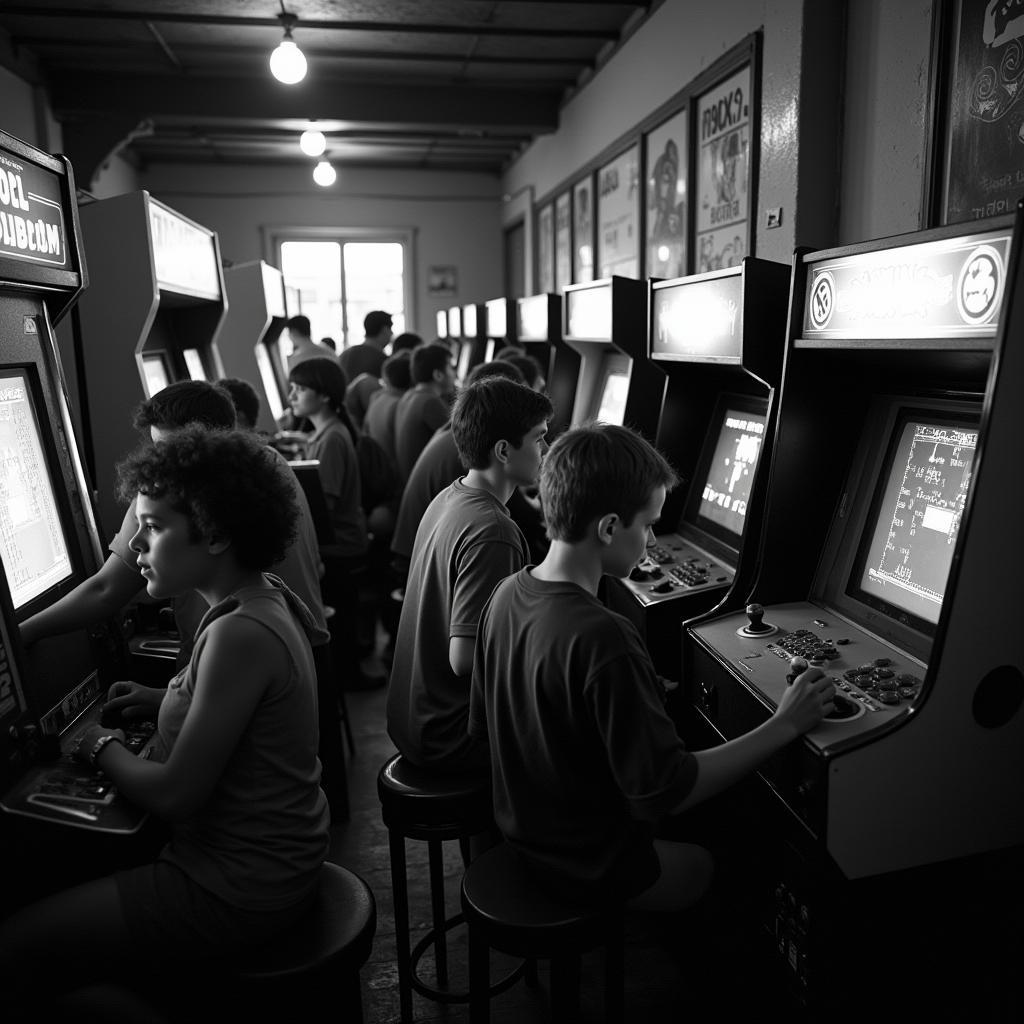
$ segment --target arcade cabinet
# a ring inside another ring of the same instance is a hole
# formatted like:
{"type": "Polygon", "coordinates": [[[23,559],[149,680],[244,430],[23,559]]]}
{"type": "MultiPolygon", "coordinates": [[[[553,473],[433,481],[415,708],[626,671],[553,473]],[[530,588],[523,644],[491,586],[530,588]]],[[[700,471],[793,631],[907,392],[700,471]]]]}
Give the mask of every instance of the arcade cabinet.
{"type": "Polygon", "coordinates": [[[554,411],[549,426],[549,438],[554,439],[570,425],[581,362],[580,353],[562,341],[562,300],[560,295],[545,293],[517,299],[515,309],[515,340],[544,367],[547,384],[546,391],[552,402],[554,411]]]}
{"type": "Polygon", "coordinates": [[[681,482],[666,500],[661,519],[664,531],[620,588],[610,588],[616,610],[623,611],[639,627],[658,672],[671,679],[679,679],[680,623],[717,605],[733,584],[747,528],[756,534],[763,509],[764,486],[751,490],[773,434],[774,416],[768,412],[781,379],[791,267],[748,257],[738,267],[669,281],[650,281],[648,358],[665,372],[669,381],[655,443],[677,470],[681,482]]]}
{"type": "Polygon", "coordinates": [[[591,420],[630,426],[654,442],[665,392],[666,374],[646,359],[646,283],[628,278],[614,276],[597,281],[566,286],[564,294],[564,340],[581,357],[570,424],[575,425],[591,420]]]}
{"type": "Polygon", "coordinates": [[[1017,975],[1024,829],[1024,678],[1019,645],[1019,584],[1024,555],[1020,525],[1024,360],[1024,215],[995,219],[796,256],[779,413],[760,545],[745,544],[740,559],[758,563],[749,588],[734,587],[720,607],[688,623],[683,642],[684,683],[714,742],[731,739],[770,718],[785,693],[789,659],[798,655],[827,674],[838,690],[834,709],[819,726],[772,757],[740,792],[746,805],[735,844],[749,907],[778,973],[816,1020],[855,1006],[946,1018],[1017,975]]]}
{"type": "Polygon", "coordinates": [[[461,307],[460,327],[462,340],[457,371],[457,379],[460,383],[464,381],[467,374],[486,359],[487,345],[485,308],[483,304],[469,303],[461,307]]]}
{"type": "Polygon", "coordinates": [[[448,314],[447,310],[438,310],[435,315],[436,321],[436,331],[437,341],[446,342],[449,340],[448,327],[448,314]]]}
{"type": "Polygon", "coordinates": [[[141,191],[85,204],[80,210],[83,244],[90,261],[90,285],[78,305],[76,351],[86,459],[96,491],[103,534],[112,535],[122,522],[125,506],[116,499],[115,466],[140,440],[131,425],[134,407],[173,381],[192,379],[214,380],[225,375],[215,341],[227,308],[217,236],[141,191]]]}
{"type": "Polygon", "coordinates": [[[11,814],[0,819],[0,851],[7,869],[17,873],[18,885],[5,887],[2,905],[29,897],[38,881],[35,842],[71,860],[69,837],[52,832],[42,822],[115,832],[134,832],[143,819],[94,778],[91,787],[79,785],[79,774],[61,757],[76,726],[124,670],[124,648],[119,628],[112,622],[38,641],[27,651],[20,642],[19,624],[59,600],[96,572],[104,558],[89,485],[72,419],[54,335],[54,325],[69,312],[88,282],[81,249],[72,169],[66,158],[51,156],[0,132],[0,336],[0,439],[4,453],[0,520],[0,806],[11,814]]]}
{"type": "Polygon", "coordinates": [[[485,328],[486,342],[483,361],[492,361],[498,352],[505,347],[515,343],[513,325],[509,322],[508,309],[508,301],[504,298],[491,299],[484,303],[485,317],[485,328]]]}
{"type": "Polygon", "coordinates": [[[453,306],[448,309],[447,314],[448,343],[453,353],[456,367],[456,381],[460,385],[464,382],[469,370],[469,364],[472,354],[472,347],[467,344],[462,334],[462,308],[458,306],[453,306]]]}
{"type": "Polygon", "coordinates": [[[217,344],[226,376],[244,379],[252,384],[261,398],[257,429],[269,434],[275,433],[287,406],[287,376],[285,358],[281,350],[282,334],[287,323],[282,272],[260,260],[231,267],[224,272],[227,312],[217,337],[217,344]]]}

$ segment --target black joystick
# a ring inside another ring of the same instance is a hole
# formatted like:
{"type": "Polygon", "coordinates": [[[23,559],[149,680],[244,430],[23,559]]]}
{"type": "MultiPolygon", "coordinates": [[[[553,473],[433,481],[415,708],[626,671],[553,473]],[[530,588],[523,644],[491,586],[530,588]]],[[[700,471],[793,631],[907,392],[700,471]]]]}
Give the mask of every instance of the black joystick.
{"type": "Polygon", "coordinates": [[[746,606],[746,613],[749,621],[746,625],[737,630],[738,635],[749,637],[767,636],[777,632],[777,627],[769,623],[762,622],[765,610],[761,604],[751,603],[746,606]]]}

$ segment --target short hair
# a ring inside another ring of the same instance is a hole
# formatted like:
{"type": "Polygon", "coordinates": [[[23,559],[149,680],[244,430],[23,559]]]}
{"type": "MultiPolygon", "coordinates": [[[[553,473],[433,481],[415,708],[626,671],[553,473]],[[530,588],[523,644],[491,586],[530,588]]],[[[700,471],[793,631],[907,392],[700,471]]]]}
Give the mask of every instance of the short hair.
{"type": "Polygon", "coordinates": [[[525,383],[530,387],[534,387],[538,381],[545,379],[543,368],[536,358],[528,354],[511,353],[503,357],[506,361],[520,369],[523,375],[525,383]]]}
{"type": "Polygon", "coordinates": [[[494,354],[495,359],[505,360],[511,355],[525,355],[526,351],[522,346],[511,344],[504,346],[494,354]]]}
{"type": "Polygon", "coordinates": [[[329,336],[325,336],[320,339],[320,344],[328,348],[333,351],[336,351],[336,343],[334,338],[329,336]]]}
{"type": "Polygon", "coordinates": [[[236,425],[235,405],[229,392],[222,387],[205,381],[186,380],[172,383],[148,399],[139,404],[134,413],[134,426],[141,431],[155,426],[160,429],[176,430],[197,422],[206,428],[229,429],[236,425]]]}
{"type": "Polygon", "coordinates": [[[413,350],[411,358],[411,375],[414,383],[425,383],[430,381],[435,371],[444,370],[451,362],[451,355],[449,350],[445,345],[430,343],[418,347],[413,350]]]}
{"type": "Polygon", "coordinates": [[[220,379],[215,383],[229,393],[235,407],[237,424],[246,427],[254,427],[259,416],[260,400],[255,388],[247,381],[241,378],[229,377],[220,379]]]}
{"type": "Polygon", "coordinates": [[[591,423],[567,430],[552,445],[545,456],[540,475],[540,495],[549,539],[573,543],[583,539],[590,524],[606,514],[615,513],[629,526],[648,501],[656,487],[673,488],[679,480],[675,471],[662,454],[635,431],[627,427],[603,423],[591,423]]]}
{"type": "Polygon", "coordinates": [[[392,354],[396,354],[402,351],[410,351],[423,344],[423,340],[421,336],[415,333],[409,332],[404,332],[392,339],[391,344],[392,354]]]}
{"type": "Polygon", "coordinates": [[[468,469],[484,469],[489,466],[493,447],[499,440],[506,440],[516,448],[520,447],[526,434],[542,422],[552,417],[552,406],[548,397],[529,388],[523,383],[500,376],[488,376],[464,387],[456,398],[451,417],[452,433],[462,464],[468,469]]]}
{"type": "Polygon", "coordinates": [[[311,324],[310,319],[306,316],[298,313],[287,320],[286,325],[290,332],[293,330],[301,334],[305,337],[311,337],[311,324]]]}
{"type": "Polygon", "coordinates": [[[479,364],[470,371],[463,385],[468,386],[484,378],[498,376],[513,380],[519,383],[527,383],[520,369],[509,361],[496,359],[479,364]]]}
{"type": "Polygon", "coordinates": [[[386,383],[395,388],[404,391],[409,389],[412,385],[411,368],[411,358],[410,351],[406,349],[395,353],[383,361],[382,368],[382,376],[386,383]]]}
{"type": "Polygon", "coordinates": [[[266,570],[280,562],[295,538],[299,510],[295,496],[295,486],[281,457],[246,430],[211,431],[194,424],[174,433],[165,441],[141,446],[118,465],[119,490],[122,497],[129,500],[139,494],[166,501],[189,519],[192,539],[211,537],[229,541],[240,566],[250,570],[266,570]]]}
{"type": "Polygon", "coordinates": [[[374,337],[381,333],[385,328],[390,328],[393,322],[391,314],[378,310],[374,310],[366,314],[363,322],[364,328],[364,332],[367,337],[374,337]]]}
{"type": "Polygon", "coordinates": [[[344,409],[345,395],[348,384],[347,375],[335,358],[326,357],[314,357],[295,364],[289,372],[288,381],[310,389],[329,398],[335,411],[339,412],[344,409]]]}

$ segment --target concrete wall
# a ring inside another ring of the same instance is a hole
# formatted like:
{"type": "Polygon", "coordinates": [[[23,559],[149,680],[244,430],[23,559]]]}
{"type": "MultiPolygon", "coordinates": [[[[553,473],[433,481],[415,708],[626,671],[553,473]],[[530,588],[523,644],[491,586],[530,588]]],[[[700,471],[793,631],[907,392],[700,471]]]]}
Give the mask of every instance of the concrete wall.
{"type": "Polygon", "coordinates": [[[409,311],[408,327],[427,337],[436,333],[435,311],[457,304],[482,301],[502,294],[502,265],[500,184],[496,176],[422,171],[389,171],[339,168],[336,185],[324,190],[312,182],[310,168],[189,167],[169,164],[152,166],[143,172],[139,183],[158,199],[218,233],[222,257],[236,263],[262,258],[277,266],[277,255],[265,248],[270,231],[284,227],[391,228],[414,230],[414,308],[409,311]],[[457,270],[458,290],[455,296],[436,297],[427,293],[427,268],[452,264],[457,270]]]}

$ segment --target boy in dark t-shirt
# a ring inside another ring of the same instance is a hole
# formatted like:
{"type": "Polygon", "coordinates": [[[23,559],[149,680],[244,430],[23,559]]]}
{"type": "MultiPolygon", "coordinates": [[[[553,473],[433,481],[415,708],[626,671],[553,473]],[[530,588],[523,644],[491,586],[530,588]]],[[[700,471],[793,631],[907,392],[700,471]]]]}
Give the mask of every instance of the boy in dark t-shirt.
{"type": "Polygon", "coordinates": [[[520,383],[490,376],[467,387],[457,396],[450,427],[467,475],[446,487],[430,503],[417,530],[399,623],[387,697],[387,731],[402,755],[421,768],[453,773],[489,771],[487,748],[468,736],[469,684],[480,612],[497,583],[527,563],[527,544],[504,505],[515,487],[535,482],[546,445],[547,422],[553,410],[549,400],[520,383]]]}
{"type": "Polygon", "coordinates": [[[703,847],[653,838],[657,821],[707,799],[741,778],[771,754],[817,724],[830,707],[835,688],[817,668],[806,669],[789,688],[773,718],[756,729],[715,749],[689,753],[664,708],[664,688],[633,624],[602,606],[596,595],[602,574],[625,577],[643,554],[675,474],[663,457],[636,433],[625,427],[595,424],[569,430],[552,445],[542,468],[540,490],[551,544],[545,560],[501,582],[485,607],[478,632],[468,729],[473,737],[490,747],[496,825],[539,877],[580,898],[623,897],[639,910],[678,911],[692,905],[711,883],[712,857],[703,847]]]}

